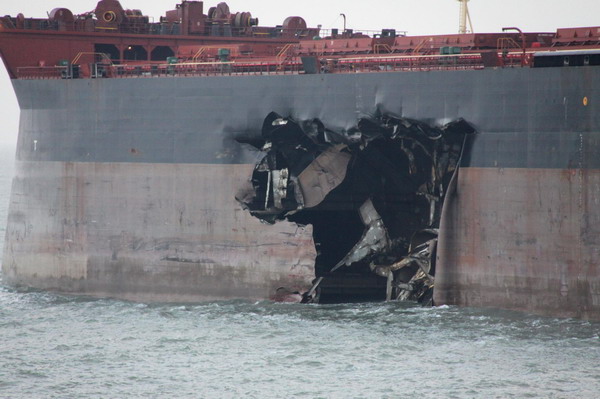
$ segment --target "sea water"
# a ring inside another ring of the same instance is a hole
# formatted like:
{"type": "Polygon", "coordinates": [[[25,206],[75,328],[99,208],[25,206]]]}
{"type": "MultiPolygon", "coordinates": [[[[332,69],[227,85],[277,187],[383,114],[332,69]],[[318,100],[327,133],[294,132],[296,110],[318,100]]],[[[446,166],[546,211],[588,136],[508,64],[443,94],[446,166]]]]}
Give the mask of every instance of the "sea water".
{"type": "MultiPolygon", "coordinates": [[[[331,305],[306,305],[263,302],[227,301],[191,305],[130,303],[116,300],[66,296],[42,292],[18,290],[4,286],[0,279],[0,398],[566,398],[600,398],[600,324],[571,319],[555,319],[499,310],[447,307],[426,308],[404,303],[382,303],[331,305]]],[[[15,148],[0,147],[0,240],[4,239],[15,148]]]]}

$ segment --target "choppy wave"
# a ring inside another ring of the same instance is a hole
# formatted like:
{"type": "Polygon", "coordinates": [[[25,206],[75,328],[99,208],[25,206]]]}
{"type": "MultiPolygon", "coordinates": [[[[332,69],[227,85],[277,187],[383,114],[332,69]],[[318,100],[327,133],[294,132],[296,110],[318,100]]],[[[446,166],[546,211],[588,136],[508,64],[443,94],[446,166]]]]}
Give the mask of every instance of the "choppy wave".
{"type": "Polygon", "coordinates": [[[429,398],[452,397],[461,398],[482,397],[596,398],[600,388],[600,370],[596,367],[600,354],[600,324],[583,321],[542,318],[513,312],[449,307],[425,308],[400,303],[333,305],[307,305],[233,301],[193,305],[139,304],[104,299],[76,298],[40,292],[20,292],[4,287],[0,293],[0,331],[4,344],[0,349],[0,397],[141,397],[276,398],[282,397],[329,398],[387,398],[410,397],[429,398]]]}

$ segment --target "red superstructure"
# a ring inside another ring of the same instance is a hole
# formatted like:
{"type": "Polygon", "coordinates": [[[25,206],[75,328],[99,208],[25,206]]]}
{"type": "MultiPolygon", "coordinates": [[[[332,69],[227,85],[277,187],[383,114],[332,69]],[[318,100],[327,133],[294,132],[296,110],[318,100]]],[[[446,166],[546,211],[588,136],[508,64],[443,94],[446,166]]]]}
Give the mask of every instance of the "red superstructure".
{"type": "Polygon", "coordinates": [[[75,16],[70,10],[63,8],[54,9],[47,19],[29,19],[20,14],[15,17],[6,16],[0,18],[0,51],[11,77],[30,76],[32,67],[40,68],[37,72],[41,74],[44,68],[64,67],[70,64],[81,64],[81,75],[85,76],[91,73],[86,65],[94,63],[129,64],[162,63],[184,54],[191,59],[205,60],[209,56],[215,56],[213,49],[236,47],[234,54],[258,57],[276,57],[288,43],[296,43],[302,38],[318,35],[318,29],[309,29],[301,17],[289,17],[278,27],[259,27],[257,19],[247,12],[231,13],[226,3],[220,3],[204,14],[203,1],[184,1],[157,22],[153,22],[139,10],[125,10],[117,0],[100,0],[94,11],[75,16]],[[211,49],[205,52],[201,49],[211,49]]]}
{"type": "Polygon", "coordinates": [[[12,78],[140,77],[144,76],[288,73],[335,73],[446,69],[477,69],[487,67],[530,66],[533,53],[542,50],[588,49],[600,46],[600,27],[559,29],[556,33],[523,33],[512,27],[507,32],[412,36],[394,29],[385,29],[380,32],[361,32],[349,29],[344,31],[309,28],[302,17],[292,16],[285,19],[281,25],[273,27],[258,27],[259,21],[248,12],[232,12],[224,1],[206,10],[202,1],[183,1],[155,22],[138,10],[125,10],[117,0],[100,0],[93,11],[78,15],[65,8],[55,8],[46,19],[26,18],[22,15],[0,17],[0,53],[12,78]]]}

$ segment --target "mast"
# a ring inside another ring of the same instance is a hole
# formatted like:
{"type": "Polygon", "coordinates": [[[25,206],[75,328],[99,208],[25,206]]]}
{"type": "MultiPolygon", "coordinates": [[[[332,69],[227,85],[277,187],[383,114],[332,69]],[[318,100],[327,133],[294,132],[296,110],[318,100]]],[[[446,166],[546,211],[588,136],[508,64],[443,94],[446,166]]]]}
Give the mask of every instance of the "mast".
{"type": "Polygon", "coordinates": [[[467,33],[467,20],[470,28],[470,32],[473,32],[473,28],[468,9],[468,4],[469,0],[457,0],[460,4],[459,19],[459,34],[463,34],[467,33]]]}

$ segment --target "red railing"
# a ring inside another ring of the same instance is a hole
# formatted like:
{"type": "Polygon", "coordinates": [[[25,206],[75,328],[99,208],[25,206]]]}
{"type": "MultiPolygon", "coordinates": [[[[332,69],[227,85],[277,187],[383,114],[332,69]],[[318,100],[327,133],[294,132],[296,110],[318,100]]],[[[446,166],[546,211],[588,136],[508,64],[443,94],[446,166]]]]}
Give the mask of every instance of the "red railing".
{"type": "Polygon", "coordinates": [[[17,77],[20,79],[58,79],[67,77],[66,73],[69,67],[63,66],[51,66],[45,67],[38,66],[36,67],[21,67],[17,68],[17,77]]]}
{"type": "Polygon", "coordinates": [[[484,68],[480,54],[473,54],[471,55],[443,55],[421,56],[400,56],[378,57],[365,57],[347,58],[327,59],[321,64],[322,72],[329,73],[365,73],[399,71],[452,70],[470,69],[468,70],[484,68]]]}
{"type": "MultiPolygon", "coordinates": [[[[22,67],[17,69],[17,77],[23,79],[118,78],[188,76],[215,76],[272,75],[280,75],[304,73],[303,64],[295,58],[284,62],[268,61],[193,62],[170,64],[158,64],[116,65],[99,63],[78,65],[41,67],[22,67]]],[[[463,70],[474,70],[483,69],[484,65],[481,55],[477,54],[448,55],[392,56],[370,56],[346,58],[318,58],[319,73],[370,73],[402,71],[463,70]]],[[[521,55],[509,53],[501,57],[503,67],[521,67],[521,55]]]]}
{"type": "Polygon", "coordinates": [[[122,65],[106,66],[106,77],[121,78],[139,77],[192,76],[259,75],[267,75],[274,74],[278,75],[291,74],[298,74],[302,68],[302,63],[296,62],[282,64],[271,62],[208,62],[204,63],[155,64],[132,66],[122,65]]]}

